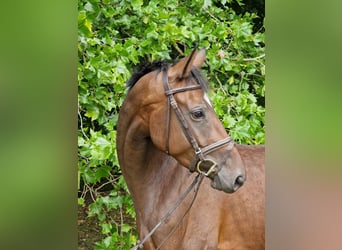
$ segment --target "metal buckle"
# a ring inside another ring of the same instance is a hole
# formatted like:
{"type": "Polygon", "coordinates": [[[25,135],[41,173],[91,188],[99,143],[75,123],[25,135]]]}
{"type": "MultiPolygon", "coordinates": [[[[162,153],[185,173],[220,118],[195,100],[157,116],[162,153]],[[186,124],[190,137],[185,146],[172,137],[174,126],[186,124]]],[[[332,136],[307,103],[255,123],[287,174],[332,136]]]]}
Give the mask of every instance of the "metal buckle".
{"type": "Polygon", "coordinates": [[[196,170],[199,172],[197,173],[203,174],[203,175],[208,177],[211,174],[216,172],[217,170],[217,163],[212,160],[208,159],[204,159],[206,160],[201,161],[203,160],[198,161],[197,165],[196,166],[196,170]],[[208,171],[206,172],[205,172],[200,168],[201,164],[205,163],[203,162],[208,162],[212,164],[208,171]]]}
{"type": "Polygon", "coordinates": [[[195,155],[199,156],[197,155],[202,154],[202,152],[201,148],[196,149],[198,150],[195,149],[195,155]]]}

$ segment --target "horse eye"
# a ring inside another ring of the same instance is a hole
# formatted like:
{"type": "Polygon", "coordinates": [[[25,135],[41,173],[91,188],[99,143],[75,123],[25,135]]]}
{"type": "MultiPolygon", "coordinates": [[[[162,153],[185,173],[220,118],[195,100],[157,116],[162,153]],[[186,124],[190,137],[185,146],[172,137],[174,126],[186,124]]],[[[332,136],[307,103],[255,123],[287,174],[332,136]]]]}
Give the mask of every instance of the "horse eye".
{"type": "Polygon", "coordinates": [[[200,120],[204,118],[205,116],[205,115],[204,111],[200,109],[197,109],[191,112],[191,118],[195,120],[200,120]]]}

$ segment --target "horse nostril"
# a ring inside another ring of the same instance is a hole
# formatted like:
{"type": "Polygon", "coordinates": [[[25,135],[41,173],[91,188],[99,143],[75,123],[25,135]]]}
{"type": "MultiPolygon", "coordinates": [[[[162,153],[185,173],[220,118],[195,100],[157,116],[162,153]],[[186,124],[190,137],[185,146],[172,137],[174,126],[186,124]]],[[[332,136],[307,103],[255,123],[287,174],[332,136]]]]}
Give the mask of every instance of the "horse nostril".
{"type": "Polygon", "coordinates": [[[244,184],[244,180],[245,181],[243,176],[241,175],[239,175],[236,179],[234,185],[234,190],[236,190],[244,184]]]}

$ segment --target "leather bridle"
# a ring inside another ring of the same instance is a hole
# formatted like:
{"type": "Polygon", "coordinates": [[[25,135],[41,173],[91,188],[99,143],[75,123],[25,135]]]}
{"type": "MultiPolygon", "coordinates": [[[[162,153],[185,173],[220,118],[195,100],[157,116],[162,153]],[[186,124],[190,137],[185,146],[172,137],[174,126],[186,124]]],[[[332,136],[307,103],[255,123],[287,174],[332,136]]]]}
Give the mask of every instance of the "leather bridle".
{"type": "Polygon", "coordinates": [[[229,145],[228,152],[234,147],[234,142],[228,135],[227,137],[207,146],[201,148],[198,143],[196,139],[191,131],[189,126],[174,97],[174,93],[175,94],[182,92],[194,90],[202,88],[197,79],[196,78],[195,74],[192,74],[198,84],[171,89],[168,78],[168,67],[164,66],[162,70],[162,78],[165,94],[167,98],[166,128],[165,133],[166,142],[165,151],[169,155],[169,141],[170,119],[171,116],[170,111],[171,106],[176,115],[181,125],[183,131],[187,139],[195,151],[195,155],[191,163],[189,168],[190,172],[196,171],[205,175],[206,176],[212,176],[218,173],[219,169],[218,164],[214,161],[204,156],[215,150],[226,145],[229,145]]]}
{"type": "MultiPolygon", "coordinates": [[[[211,177],[219,172],[218,164],[214,161],[204,156],[215,150],[226,145],[229,145],[228,150],[229,151],[233,148],[234,144],[233,140],[229,136],[207,146],[201,148],[190,129],[190,128],[174,97],[176,93],[194,90],[202,88],[200,84],[171,89],[168,79],[168,67],[163,67],[162,72],[162,76],[165,93],[167,98],[166,131],[166,141],[165,152],[169,155],[169,142],[170,120],[171,115],[170,106],[171,106],[180,122],[183,131],[187,139],[190,143],[195,151],[195,155],[189,168],[191,172],[197,171],[198,174],[193,181],[175,203],[147,235],[130,250],[136,250],[143,247],[143,245],[154,233],[173,213],[193,189],[195,189],[195,193],[191,201],[189,206],[182,217],[159,246],[157,249],[160,249],[163,244],[167,241],[174,231],[183,220],[186,215],[189,211],[197,195],[199,187],[205,175],[211,177]]],[[[198,81],[194,74],[193,76],[198,84],[198,81]]]]}

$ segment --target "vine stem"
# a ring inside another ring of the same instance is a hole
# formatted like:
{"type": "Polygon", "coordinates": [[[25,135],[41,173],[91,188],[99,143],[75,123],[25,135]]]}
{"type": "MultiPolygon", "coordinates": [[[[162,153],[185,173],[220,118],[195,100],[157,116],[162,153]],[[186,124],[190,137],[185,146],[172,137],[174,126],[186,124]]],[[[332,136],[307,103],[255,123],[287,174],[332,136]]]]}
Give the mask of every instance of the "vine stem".
{"type": "Polygon", "coordinates": [[[102,184],[94,190],[96,191],[94,192],[97,192],[103,187],[108,184],[115,183],[119,178],[120,177],[114,178],[111,177],[110,180],[102,184]]]}
{"type": "Polygon", "coordinates": [[[227,94],[227,93],[223,87],[222,83],[221,82],[217,76],[216,74],[215,77],[220,86],[221,89],[226,96],[227,94]]]}
{"type": "Polygon", "coordinates": [[[266,54],[263,54],[259,56],[254,58],[246,58],[242,60],[244,61],[258,61],[258,59],[260,59],[266,56],[264,55],[266,54]]]}
{"type": "Polygon", "coordinates": [[[86,135],[84,131],[83,126],[82,115],[81,117],[79,106],[80,108],[79,102],[78,100],[78,114],[80,121],[80,123],[81,131],[83,135],[88,141],[89,139],[87,135],[86,135]]]}
{"type": "Polygon", "coordinates": [[[178,43],[173,43],[174,48],[183,56],[184,56],[184,54],[182,50],[181,50],[177,44],[178,43]]]}

